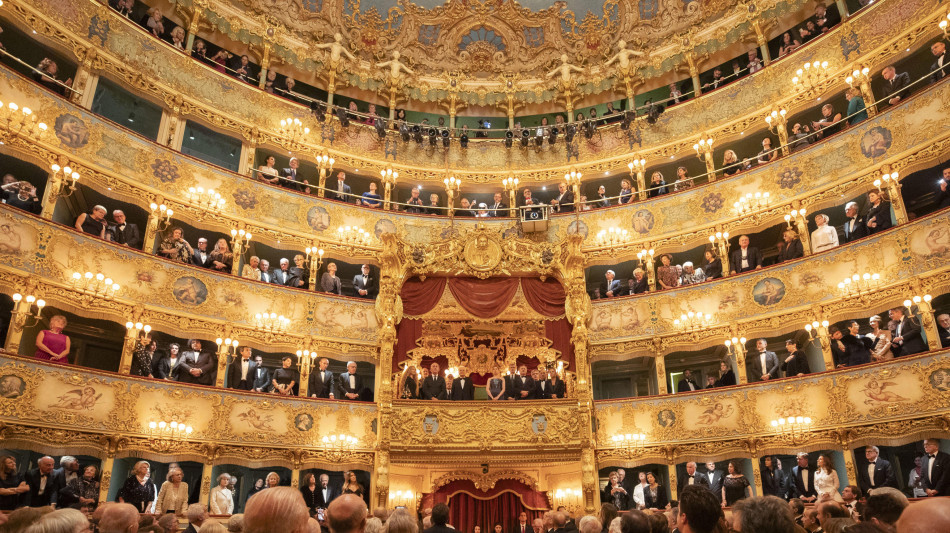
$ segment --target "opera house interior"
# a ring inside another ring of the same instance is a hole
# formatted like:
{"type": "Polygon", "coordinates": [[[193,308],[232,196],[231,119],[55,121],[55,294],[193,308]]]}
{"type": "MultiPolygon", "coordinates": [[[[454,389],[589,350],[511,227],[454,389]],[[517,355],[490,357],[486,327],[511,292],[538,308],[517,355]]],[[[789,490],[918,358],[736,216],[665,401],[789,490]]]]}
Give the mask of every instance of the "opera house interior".
{"type": "Polygon", "coordinates": [[[950,531],[950,106],[947,4],[918,0],[1,0],[0,22],[0,531],[134,531],[118,524],[130,514],[140,531],[394,532],[531,533],[950,531]]]}

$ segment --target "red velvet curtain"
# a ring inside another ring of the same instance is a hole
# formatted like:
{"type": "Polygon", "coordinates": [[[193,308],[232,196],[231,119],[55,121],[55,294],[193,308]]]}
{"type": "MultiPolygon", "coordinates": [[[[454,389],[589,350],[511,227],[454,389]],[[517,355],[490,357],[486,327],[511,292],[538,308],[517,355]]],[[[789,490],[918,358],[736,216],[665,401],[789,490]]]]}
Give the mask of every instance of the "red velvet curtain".
{"type": "MultiPolygon", "coordinates": [[[[432,310],[438,302],[442,295],[448,278],[429,278],[424,282],[416,276],[407,280],[402,287],[400,295],[403,302],[403,311],[405,315],[416,316],[422,315],[432,310]]],[[[397,326],[397,339],[392,371],[396,372],[400,371],[398,363],[406,359],[408,351],[416,348],[416,340],[422,336],[422,319],[403,319],[397,326]]]]}
{"type": "Polygon", "coordinates": [[[565,310],[565,292],[562,285],[558,280],[550,277],[543,281],[536,278],[521,278],[521,284],[522,292],[529,305],[537,312],[545,316],[550,317],[558,316],[564,314],[565,310]]]}
{"type": "Polygon", "coordinates": [[[534,518],[540,518],[549,507],[545,493],[533,490],[521,482],[511,479],[497,480],[494,487],[485,492],[477,489],[471,480],[457,480],[441,487],[434,493],[425,496],[430,505],[438,503],[447,503],[450,510],[449,521],[458,531],[467,532],[473,531],[475,525],[481,526],[482,533],[493,533],[493,524],[501,524],[505,533],[521,533],[518,529],[518,518],[521,511],[527,514],[527,531],[534,533],[531,524],[534,518]]]}
{"type": "Polygon", "coordinates": [[[490,318],[501,314],[510,304],[517,291],[519,284],[518,278],[491,278],[487,279],[469,278],[451,278],[448,283],[451,293],[462,308],[480,318],[490,318]]]}

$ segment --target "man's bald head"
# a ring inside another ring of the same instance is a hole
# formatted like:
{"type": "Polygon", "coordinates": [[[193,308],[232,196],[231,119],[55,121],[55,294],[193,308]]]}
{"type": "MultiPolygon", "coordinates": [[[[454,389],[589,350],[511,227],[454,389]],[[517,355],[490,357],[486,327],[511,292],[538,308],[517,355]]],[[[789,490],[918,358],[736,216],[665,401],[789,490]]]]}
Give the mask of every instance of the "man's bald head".
{"type": "Polygon", "coordinates": [[[937,531],[950,531],[950,500],[943,498],[934,498],[913,503],[906,508],[896,523],[897,533],[929,533],[937,531]]]}
{"type": "Polygon", "coordinates": [[[133,505],[126,503],[117,503],[107,507],[103,514],[98,526],[101,533],[135,533],[138,531],[139,519],[139,515],[138,511],[133,505]]]}
{"type": "Polygon", "coordinates": [[[358,533],[362,532],[366,523],[368,510],[364,501],[356,495],[350,494],[345,494],[334,499],[330,504],[327,510],[327,521],[331,533],[358,533]]]}
{"type": "Polygon", "coordinates": [[[564,527],[567,521],[567,516],[563,511],[559,511],[554,514],[554,522],[556,527],[560,529],[564,527]]]}

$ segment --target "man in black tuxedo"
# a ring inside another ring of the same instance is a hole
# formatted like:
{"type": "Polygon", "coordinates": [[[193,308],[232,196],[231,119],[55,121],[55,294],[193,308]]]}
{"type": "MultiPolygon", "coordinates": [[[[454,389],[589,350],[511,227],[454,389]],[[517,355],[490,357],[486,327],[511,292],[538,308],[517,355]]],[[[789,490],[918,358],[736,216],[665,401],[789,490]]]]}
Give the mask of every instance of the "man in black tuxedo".
{"type": "Polygon", "coordinates": [[[884,98],[887,98],[890,105],[897,105],[901,100],[907,96],[907,90],[910,80],[908,73],[904,72],[900,74],[896,73],[896,69],[893,65],[889,65],[882,70],[882,76],[885,80],[884,87],[884,98]]]}
{"type": "Polygon", "coordinates": [[[378,288],[375,280],[370,271],[370,266],[367,264],[363,264],[361,268],[361,274],[357,274],[353,280],[353,286],[357,297],[370,299],[375,298],[378,291],[378,288]]]}
{"type": "Polygon", "coordinates": [[[921,333],[920,326],[910,317],[904,316],[904,307],[896,307],[889,311],[890,318],[894,321],[894,325],[891,329],[892,337],[891,346],[895,356],[905,356],[920,353],[928,350],[927,346],[924,342],[921,333]]]}
{"type": "Polygon", "coordinates": [[[451,400],[456,401],[469,401],[474,400],[474,388],[466,367],[463,366],[458,369],[458,377],[454,380],[452,385],[451,400]]]}
{"type": "Polygon", "coordinates": [[[351,361],[347,363],[347,373],[340,375],[337,380],[338,395],[338,399],[359,400],[361,391],[363,389],[361,377],[356,374],[357,366],[355,362],[351,361]]]}
{"type": "Polygon", "coordinates": [[[337,182],[335,188],[335,193],[333,194],[333,198],[340,201],[347,202],[351,201],[351,187],[345,183],[346,174],[342,170],[337,175],[337,182]]]}
{"type": "Polygon", "coordinates": [[[942,349],[950,347],[950,314],[944,313],[936,316],[938,335],[942,349]]]}
{"type": "Polygon", "coordinates": [[[746,272],[762,268],[762,255],[758,248],[749,246],[750,240],[746,234],[739,237],[739,249],[734,250],[731,254],[730,259],[730,266],[733,274],[746,272]]]}
{"type": "Polygon", "coordinates": [[[213,264],[210,258],[210,254],[207,250],[208,240],[203,237],[198,239],[196,248],[193,250],[192,264],[202,268],[210,268],[213,264]]]}
{"type": "Polygon", "coordinates": [[[421,399],[428,400],[443,400],[447,399],[447,386],[444,378],[441,373],[438,363],[433,362],[430,366],[430,375],[426,377],[423,381],[420,393],[421,399]]]}
{"type": "Polygon", "coordinates": [[[559,379],[556,372],[553,370],[547,374],[551,377],[540,376],[543,378],[538,385],[538,393],[536,394],[536,398],[541,399],[549,399],[564,398],[566,394],[566,386],[563,380],[559,379]],[[544,386],[540,386],[542,382],[544,386]]]}
{"type": "Polygon", "coordinates": [[[514,385],[516,388],[516,394],[515,398],[520,400],[533,399],[535,387],[535,382],[527,373],[527,367],[521,364],[518,375],[514,378],[514,385]]]}
{"type": "Polygon", "coordinates": [[[748,359],[751,359],[752,365],[752,372],[749,377],[757,381],[765,381],[771,379],[778,379],[781,366],[775,353],[767,350],[767,341],[759,338],[756,342],[756,352],[748,354],[748,359]]]}
{"type": "Polygon", "coordinates": [[[870,350],[873,345],[874,341],[864,336],[860,335],[860,327],[857,321],[851,321],[848,327],[848,332],[842,336],[842,341],[845,345],[848,351],[848,365],[853,366],[871,362],[871,352],[870,350]]]}
{"type": "Polygon", "coordinates": [[[692,376],[691,370],[688,369],[683,372],[683,378],[677,383],[676,393],[689,392],[701,389],[700,388],[693,379],[692,376]]]}
{"type": "Polygon", "coordinates": [[[488,213],[489,217],[504,217],[508,215],[508,207],[502,200],[503,196],[501,192],[496,192],[493,196],[493,202],[490,204],[488,213]]]}
{"type": "Polygon", "coordinates": [[[621,295],[621,290],[622,286],[620,280],[615,279],[615,272],[612,270],[607,270],[605,276],[606,280],[601,285],[600,293],[603,297],[608,298],[621,295]]]}
{"type": "Polygon", "coordinates": [[[289,260],[286,258],[281,258],[279,262],[280,268],[272,274],[272,278],[271,283],[284,286],[289,286],[291,279],[293,276],[289,269],[289,260]]]}
{"type": "Polygon", "coordinates": [[[565,182],[561,182],[558,186],[558,190],[559,192],[557,197],[551,201],[551,203],[555,212],[559,213],[574,212],[574,195],[565,182]]]}
{"type": "Polygon", "coordinates": [[[79,477],[79,462],[75,457],[69,456],[64,456],[60,458],[60,468],[54,469],[51,476],[52,484],[51,504],[55,507],[60,508],[66,508],[78,502],[78,500],[68,491],[63,490],[69,482],[79,477]]]}
{"type": "Polygon", "coordinates": [[[694,462],[688,462],[686,466],[686,479],[685,484],[686,486],[693,485],[697,485],[705,487],[708,489],[709,485],[709,481],[708,477],[702,474],[697,471],[697,464],[694,462]]]}
{"type": "Polygon", "coordinates": [[[329,476],[326,474],[320,474],[320,484],[316,496],[317,508],[326,509],[329,505],[339,494],[337,490],[330,486],[329,481],[329,476]]]}
{"type": "Polygon", "coordinates": [[[109,226],[106,234],[107,240],[115,242],[119,244],[128,246],[132,248],[140,249],[142,242],[139,230],[136,224],[126,222],[126,216],[122,210],[115,210],[113,213],[114,224],[109,226]]]}
{"type": "Polygon", "coordinates": [[[860,216],[857,202],[849,202],[845,208],[846,215],[848,219],[843,226],[844,242],[850,242],[864,237],[868,235],[868,231],[865,223],[865,217],[860,216]]]}
{"type": "Polygon", "coordinates": [[[321,358],[319,362],[319,366],[317,370],[312,371],[308,379],[308,393],[311,398],[321,398],[330,399],[334,398],[333,387],[333,374],[328,370],[329,360],[326,358],[321,358]]]}
{"type": "Polygon", "coordinates": [[[504,377],[505,383],[505,400],[512,400],[519,396],[515,383],[515,379],[517,375],[517,368],[515,364],[511,364],[509,367],[508,374],[504,377]]]}
{"type": "Polygon", "coordinates": [[[269,392],[271,386],[271,382],[269,373],[263,365],[262,356],[257,354],[254,358],[255,366],[254,375],[252,385],[252,390],[256,392],[269,392]]]}
{"type": "Polygon", "coordinates": [[[942,41],[938,41],[931,46],[931,51],[935,58],[935,62],[931,66],[930,71],[932,72],[931,77],[931,82],[935,83],[942,79],[947,75],[948,63],[948,58],[946,55],[946,44],[942,41]]]}
{"type": "Polygon", "coordinates": [[[215,378],[215,371],[217,367],[217,362],[215,357],[210,353],[202,351],[201,342],[193,338],[192,343],[188,350],[183,351],[181,355],[179,377],[179,382],[206,385],[213,385],[215,378]]]}
{"type": "Polygon", "coordinates": [[[280,174],[285,179],[281,180],[281,185],[286,188],[308,193],[310,192],[309,183],[299,176],[299,161],[296,157],[292,157],[289,162],[289,167],[287,168],[281,169],[280,174]]]}
{"type": "Polygon", "coordinates": [[[25,505],[31,507],[44,507],[52,504],[53,500],[53,495],[60,489],[54,486],[53,476],[54,460],[48,456],[44,456],[37,461],[37,468],[29,471],[25,476],[25,480],[29,487],[29,492],[25,493],[24,500],[25,505]]]}
{"type": "Polygon", "coordinates": [[[253,389],[257,365],[252,357],[252,349],[248,346],[242,346],[239,351],[241,356],[235,359],[230,366],[228,374],[228,387],[233,389],[249,391],[253,389]]]}
{"type": "Polygon", "coordinates": [[[715,497],[718,502],[722,502],[723,472],[716,469],[715,462],[710,461],[706,463],[707,472],[703,475],[708,482],[704,484],[715,497]]]}
{"type": "Polygon", "coordinates": [[[925,455],[922,460],[922,480],[924,489],[928,497],[937,496],[946,496],[950,495],[950,455],[939,450],[940,439],[929,438],[923,441],[925,455]]]}
{"type": "Polygon", "coordinates": [[[861,490],[863,496],[868,496],[871,490],[882,487],[890,487],[898,489],[895,475],[889,462],[879,457],[879,449],[875,446],[867,446],[865,449],[865,455],[868,463],[858,467],[858,484],[861,490]]]}
{"type": "Polygon", "coordinates": [[[792,468],[789,494],[791,498],[797,498],[806,503],[812,503],[816,501],[817,497],[817,492],[814,485],[814,468],[809,467],[809,457],[807,453],[802,452],[797,455],[797,465],[792,468]]]}

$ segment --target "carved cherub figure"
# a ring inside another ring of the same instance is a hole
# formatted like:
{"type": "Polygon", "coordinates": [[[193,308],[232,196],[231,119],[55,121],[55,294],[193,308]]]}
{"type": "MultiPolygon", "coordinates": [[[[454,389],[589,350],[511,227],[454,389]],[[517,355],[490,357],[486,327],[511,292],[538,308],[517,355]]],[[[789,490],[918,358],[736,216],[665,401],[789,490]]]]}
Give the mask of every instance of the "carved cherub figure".
{"type": "Polygon", "coordinates": [[[397,84],[401,76],[403,71],[410,75],[414,75],[414,71],[403,63],[399,61],[401,55],[399,51],[397,50],[392,53],[393,59],[385,62],[376,63],[376,67],[383,68],[389,67],[390,71],[390,79],[393,84],[397,84]]]}
{"type": "Polygon", "coordinates": [[[621,39],[617,42],[618,53],[606,62],[605,66],[610,67],[613,63],[618,62],[619,64],[620,71],[625,74],[629,72],[630,62],[630,56],[642,57],[644,53],[639,51],[627,49],[626,46],[627,45],[626,41],[621,39]]]}
{"type": "Polygon", "coordinates": [[[318,49],[329,49],[330,64],[335,68],[339,63],[341,56],[345,55],[350,61],[356,61],[356,57],[342,44],[343,35],[338,32],[334,34],[334,42],[314,45],[318,49]]]}
{"type": "Polygon", "coordinates": [[[550,72],[546,76],[547,78],[551,78],[559,74],[562,85],[566,87],[570,87],[572,80],[572,72],[576,72],[580,73],[585,71],[583,69],[572,64],[568,63],[568,56],[566,53],[561,55],[560,59],[561,61],[561,65],[550,72]]]}

